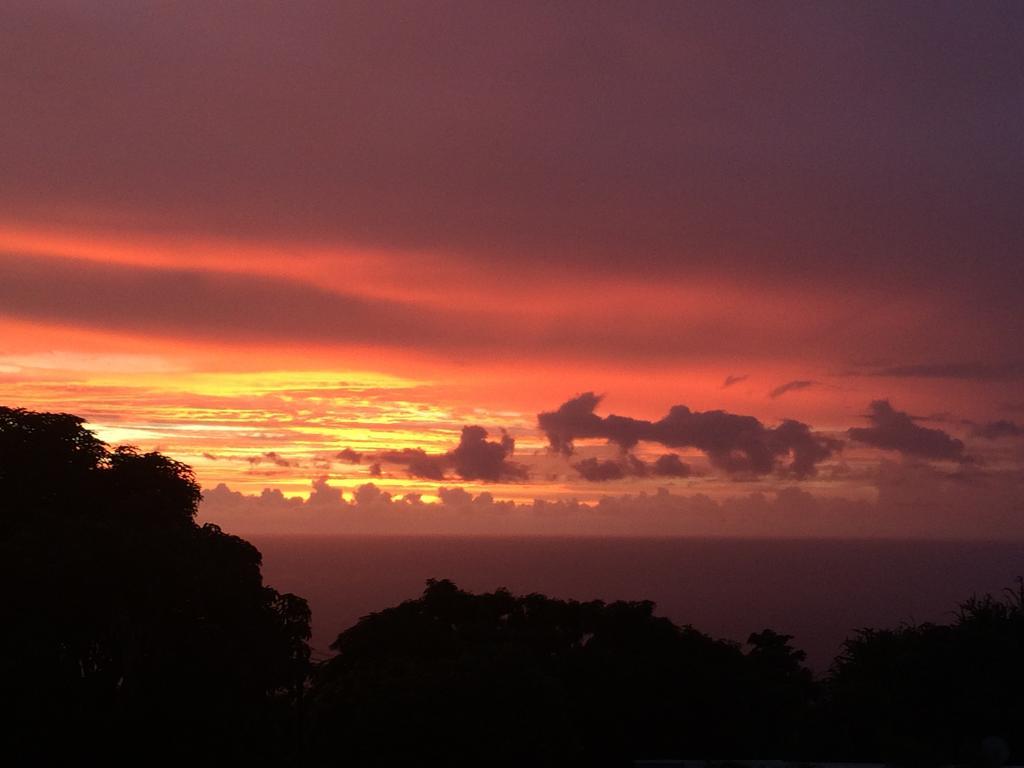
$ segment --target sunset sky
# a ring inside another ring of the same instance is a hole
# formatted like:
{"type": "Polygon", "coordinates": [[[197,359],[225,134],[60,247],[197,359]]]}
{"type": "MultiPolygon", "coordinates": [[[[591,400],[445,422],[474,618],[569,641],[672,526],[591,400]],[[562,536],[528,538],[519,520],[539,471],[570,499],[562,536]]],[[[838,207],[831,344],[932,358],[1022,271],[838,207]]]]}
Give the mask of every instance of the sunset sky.
{"type": "Polygon", "coordinates": [[[232,530],[694,533],[1024,537],[1024,3],[365,2],[237,3],[12,1],[0,10],[0,405],[78,413],[107,442],[159,450],[192,466],[208,497],[202,514],[232,530]]]}

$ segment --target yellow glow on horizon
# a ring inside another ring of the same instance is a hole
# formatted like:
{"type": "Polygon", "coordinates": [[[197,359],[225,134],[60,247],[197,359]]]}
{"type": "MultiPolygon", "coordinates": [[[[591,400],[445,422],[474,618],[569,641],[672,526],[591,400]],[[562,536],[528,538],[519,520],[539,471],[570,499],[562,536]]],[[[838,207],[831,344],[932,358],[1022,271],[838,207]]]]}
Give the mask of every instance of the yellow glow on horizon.
{"type": "MultiPolygon", "coordinates": [[[[385,373],[341,369],[333,371],[317,370],[281,370],[226,372],[181,372],[172,377],[143,373],[132,377],[132,385],[140,387],[150,386],[169,391],[222,396],[285,393],[296,390],[308,391],[317,390],[330,391],[340,389],[355,391],[374,389],[405,389],[430,385],[430,381],[410,379],[385,373]]],[[[99,386],[124,384],[123,378],[99,375],[90,376],[90,382],[99,386]]]]}

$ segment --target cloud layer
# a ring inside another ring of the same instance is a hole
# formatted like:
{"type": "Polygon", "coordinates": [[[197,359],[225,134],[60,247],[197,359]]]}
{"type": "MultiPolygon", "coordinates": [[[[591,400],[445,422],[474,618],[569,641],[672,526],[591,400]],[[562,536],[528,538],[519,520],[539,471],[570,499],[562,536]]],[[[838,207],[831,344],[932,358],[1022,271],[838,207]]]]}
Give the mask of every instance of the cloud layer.
{"type": "Polygon", "coordinates": [[[769,493],[738,494],[716,499],[703,494],[649,493],[604,496],[597,504],[584,504],[574,500],[537,500],[525,503],[497,500],[487,491],[475,495],[459,487],[438,488],[438,504],[426,504],[415,493],[398,499],[370,483],[343,491],[317,479],[308,500],[288,497],[269,489],[258,495],[242,495],[223,485],[205,491],[200,516],[239,533],[295,532],[322,533],[454,534],[667,535],[769,537],[890,537],[990,539],[994,537],[1024,538],[1024,476],[1019,472],[992,474],[939,471],[924,464],[882,463],[869,479],[874,490],[871,499],[816,495],[790,485],[769,493]]]}
{"type": "Polygon", "coordinates": [[[0,46],[9,53],[0,88],[19,108],[2,124],[3,210],[26,219],[105,222],[114,227],[349,243],[466,254],[492,265],[558,259],[620,273],[738,271],[755,263],[765,276],[837,275],[838,280],[945,276],[969,246],[976,289],[1005,297],[996,277],[1021,250],[1018,125],[1019,49],[1024,13],[1017,3],[985,3],[966,12],[953,5],[808,5],[791,14],[734,2],[632,6],[598,2],[584,13],[570,5],[454,3],[394,10],[375,4],[175,4],[153,11],[126,0],[113,0],[101,12],[81,4],[6,3],[0,16],[0,46]]]}

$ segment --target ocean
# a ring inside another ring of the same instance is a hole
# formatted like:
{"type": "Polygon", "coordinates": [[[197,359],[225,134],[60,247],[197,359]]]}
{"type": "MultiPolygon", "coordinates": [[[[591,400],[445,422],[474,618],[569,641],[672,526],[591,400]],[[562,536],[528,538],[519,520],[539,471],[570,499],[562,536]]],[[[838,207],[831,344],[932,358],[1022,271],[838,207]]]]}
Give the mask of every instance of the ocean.
{"type": "Polygon", "coordinates": [[[503,586],[515,593],[537,592],[565,599],[654,600],[657,613],[716,637],[742,642],[753,632],[767,628],[793,635],[815,672],[825,672],[847,636],[860,627],[894,627],[902,623],[950,621],[959,602],[974,594],[999,592],[1024,574],[1024,544],[1017,542],[957,542],[910,540],[798,540],[655,538],[458,537],[261,535],[248,537],[263,553],[265,582],[278,589],[307,597],[312,609],[315,658],[327,657],[332,639],[364,615],[418,596],[428,578],[447,578],[469,591],[488,591],[503,586]]]}

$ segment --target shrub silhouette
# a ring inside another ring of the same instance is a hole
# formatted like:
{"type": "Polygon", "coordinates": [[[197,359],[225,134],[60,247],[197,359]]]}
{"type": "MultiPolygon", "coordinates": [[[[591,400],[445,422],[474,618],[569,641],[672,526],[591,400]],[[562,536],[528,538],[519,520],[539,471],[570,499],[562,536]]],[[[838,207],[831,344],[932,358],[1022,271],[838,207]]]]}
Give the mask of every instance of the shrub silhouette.
{"type": "Polygon", "coordinates": [[[417,764],[551,765],[556,764],[618,765],[643,756],[775,753],[791,743],[812,684],[799,653],[789,648],[787,637],[767,632],[756,636],[751,653],[654,615],[652,602],[581,603],[531,595],[517,597],[504,590],[477,595],[461,591],[449,581],[429,581],[422,597],[368,616],[339,636],[332,647],[338,654],[319,668],[311,691],[307,740],[313,763],[323,765],[388,765],[407,760],[417,764]],[[772,729],[762,727],[770,709],[772,729]],[[790,704],[791,693],[797,692],[799,707],[790,704]]]}
{"type": "Polygon", "coordinates": [[[844,759],[883,759],[896,765],[927,766],[985,762],[984,741],[991,736],[1006,740],[1018,760],[1024,747],[1024,603],[1020,589],[1007,591],[1006,599],[1000,600],[989,596],[972,598],[962,604],[951,625],[922,624],[890,630],[863,629],[847,641],[828,679],[830,705],[826,723],[832,730],[833,754],[844,759]]]}
{"type": "Polygon", "coordinates": [[[194,520],[200,492],[189,467],[157,453],[140,453],[130,448],[109,449],[74,416],[0,407],[0,581],[6,589],[3,609],[4,631],[0,636],[0,695],[8,722],[76,725],[93,735],[147,732],[157,737],[173,731],[178,741],[206,730],[228,745],[237,731],[239,747],[262,732],[280,731],[301,694],[308,668],[309,609],[302,598],[277,592],[262,583],[260,553],[246,541],[194,520]]]}
{"type": "Polygon", "coordinates": [[[401,762],[455,765],[627,765],[636,758],[756,758],[878,762],[913,768],[956,764],[992,768],[1024,746],[1024,591],[1017,589],[1001,601],[987,596],[966,601],[951,625],[906,626],[895,630],[863,629],[850,638],[826,679],[816,683],[788,636],[766,630],[750,635],[745,649],[655,616],[650,602],[615,603],[562,601],[535,594],[517,597],[504,590],[478,595],[461,591],[449,581],[430,581],[421,597],[365,617],[335,640],[336,656],[323,664],[313,678],[306,740],[313,765],[386,765],[401,762]]]}

